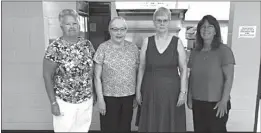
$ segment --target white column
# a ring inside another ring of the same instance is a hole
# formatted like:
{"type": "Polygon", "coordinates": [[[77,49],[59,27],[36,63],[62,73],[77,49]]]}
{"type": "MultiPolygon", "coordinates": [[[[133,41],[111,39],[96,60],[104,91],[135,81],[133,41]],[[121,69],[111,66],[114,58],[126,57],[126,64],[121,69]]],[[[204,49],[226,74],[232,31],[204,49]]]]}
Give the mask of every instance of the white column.
{"type": "Polygon", "coordinates": [[[254,131],[254,124],[256,104],[256,100],[257,94],[259,73],[260,59],[260,2],[232,2],[232,6],[234,3],[234,15],[233,19],[232,40],[232,49],[234,53],[236,62],[235,69],[234,81],[232,90],[231,94],[231,98],[232,108],[229,115],[229,119],[227,127],[228,127],[228,131],[250,131],[250,132],[254,131]],[[256,26],[256,38],[238,38],[239,30],[239,26],[256,26]]]}

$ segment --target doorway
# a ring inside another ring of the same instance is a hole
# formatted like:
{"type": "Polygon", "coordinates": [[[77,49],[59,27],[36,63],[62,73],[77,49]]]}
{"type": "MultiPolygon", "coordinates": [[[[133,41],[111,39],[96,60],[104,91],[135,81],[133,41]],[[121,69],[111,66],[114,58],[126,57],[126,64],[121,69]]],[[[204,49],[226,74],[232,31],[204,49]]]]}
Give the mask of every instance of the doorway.
{"type": "Polygon", "coordinates": [[[261,69],[260,71],[261,67],[261,63],[260,65],[259,73],[258,88],[257,96],[256,105],[255,117],[254,128],[254,132],[261,132],[260,126],[261,122],[260,124],[261,120],[260,122],[261,110],[261,103],[260,105],[261,99],[261,69]]]}
{"type": "Polygon", "coordinates": [[[84,1],[80,1],[78,2],[77,3],[77,10],[80,16],[80,19],[84,20],[82,21],[81,22],[81,27],[83,27],[82,34],[85,38],[91,41],[96,51],[100,44],[109,39],[110,39],[109,31],[108,30],[108,26],[111,19],[111,3],[109,2],[92,2],[84,1]]]}
{"type": "Polygon", "coordinates": [[[96,50],[100,44],[109,39],[110,38],[109,35],[108,26],[111,19],[110,4],[110,2],[89,2],[89,32],[90,30],[89,39],[92,43],[95,49],[96,50]]]}

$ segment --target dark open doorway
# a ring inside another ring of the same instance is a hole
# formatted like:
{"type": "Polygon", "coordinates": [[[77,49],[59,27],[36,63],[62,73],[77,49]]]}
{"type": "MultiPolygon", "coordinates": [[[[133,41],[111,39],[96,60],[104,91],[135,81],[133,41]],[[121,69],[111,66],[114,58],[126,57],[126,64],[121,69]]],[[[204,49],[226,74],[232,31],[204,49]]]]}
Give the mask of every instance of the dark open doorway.
{"type": "Polygon", "coordinates": [[[97,49],[99,45],[100,44],[110,38],[109,35],[108,26],[111,19],[111,3],[109,2],[92,2],[84,1],[81,1],[77,2],[77,10],[81,17],[83,17],[88,21],[84,21],[84,25],[81,26],[87,27],[85,33],[83,33],[86,38],[87,39],[91,41],[95,49],[97,49]]]}
{"type": "Polygon", "coordinates": [[[99,45],[100,44],[105,41],[109,39],[108,34],[109,36],[108,27],[109,21],[111,20],[110,3],[111,2],[89,2],[90,22],[90,40],[93,44],[94,48],[97,49],[99,45]]]}

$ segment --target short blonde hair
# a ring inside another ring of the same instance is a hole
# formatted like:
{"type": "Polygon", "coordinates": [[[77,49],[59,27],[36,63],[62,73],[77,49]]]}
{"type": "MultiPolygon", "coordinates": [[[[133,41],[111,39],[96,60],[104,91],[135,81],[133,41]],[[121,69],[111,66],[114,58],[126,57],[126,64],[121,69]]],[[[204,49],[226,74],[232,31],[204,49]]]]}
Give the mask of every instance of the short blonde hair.
{"type": "Polygon", "coordinates": [[[109,31],[111,28],[111,24],[116,20],[123,20],[126,28],[127,30],[128,28],[126,21],[123,17],[119,16],[116,17],[114,17],[114,18],[110,20],[109,25],[109,31]]]}
{"type": "Polygon", "coordinates": [[[75,18],[78,23],[79,23],[79,15],[75,10],[71,9],[63,9],[59,14],[58,18],[61,26],[63,21],[63,20],[65,16],[71,16],[75,18]]]}
{"type": "Polygon", "coordinates": [[[155,22],[156,17],[159,16],[167,15],[170,21],[171,19],[171,11],[168,9],[164,7],[160,7],[157,9],[156,10],[153,15],[153,19],[155,22]]]}

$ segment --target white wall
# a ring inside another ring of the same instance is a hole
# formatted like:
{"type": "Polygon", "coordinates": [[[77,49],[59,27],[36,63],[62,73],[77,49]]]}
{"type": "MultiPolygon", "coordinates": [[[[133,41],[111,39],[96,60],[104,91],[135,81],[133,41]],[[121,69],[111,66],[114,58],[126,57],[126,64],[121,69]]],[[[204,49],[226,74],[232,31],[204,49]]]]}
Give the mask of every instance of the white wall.
{"type": "Polygon", "coordinates": [[[231,110],[229,119],[228,124],[228,131],[254,131],[254,122],[256,101],[258,85],[259,69],[260,63],[260,2],[231,2],[231,4],[234,4],[233,31],[232,29],[232,49],[234,53],[236,61],[234,82],[231,94],[232,109],[231,110]],[[243,26],[245,25],[250,25],[257,26],[257,30],[256,37],[252,39],[242,38],[238,38],[239,26],[243,26]]]}
{"type": "Polygon", "coordinates": [[[43,60],[45,42],[44,35],[44,24],[42,2],[6,2],[2,2],[2,130],[26,130],[30,129],[41,130],[51,129],[52,127],[51,120],[52,122],[49,102],[44,87],[42,75],[42,58],[43,60]]]}

